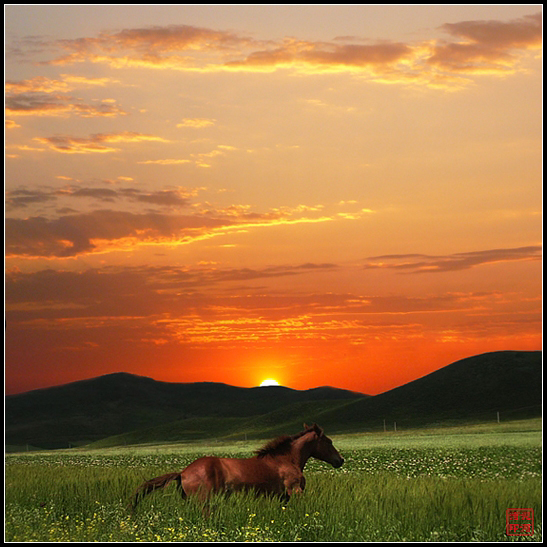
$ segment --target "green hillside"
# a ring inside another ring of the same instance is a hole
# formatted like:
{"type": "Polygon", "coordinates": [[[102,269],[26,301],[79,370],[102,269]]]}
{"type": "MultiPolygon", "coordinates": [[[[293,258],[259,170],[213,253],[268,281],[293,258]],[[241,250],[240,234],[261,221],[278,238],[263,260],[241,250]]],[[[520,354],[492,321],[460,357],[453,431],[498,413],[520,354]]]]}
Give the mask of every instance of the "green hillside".
{"type": "MultiPolygon", "coordinates": [[[[124,373],[115,373],[91,379],[6,397],[6,443],[12,445],[32,445],[45,448],[66,448],[69,443],[73,444],[93,441],[138,430],[149,430],[156,427],[161,428],[174,421],[188,421],[188,435],[181,431],[180,435],[200,438],[201,434],[192,423],[205,418],[247,418],[267,413],[294,403],[327,400],[350,400],[367,397],[363,394],[329,387],[323,387],[300,391],[280,386],[245,388],[210,382],[194,383],[169,383],[124,373]]],[[[213,421],[209,420],[204,422],[206,431],[213,421]]]]}
{"type": "Polygon", "coordinates": [[[339,431],[354,431],[381,430],[385,419],[387,428],[394,429],[394,422],[399,427],[414,427],[464,421],[487,421],[496,420],[498,411],[501,419],[512,419],[532,417],[541,415],[542,395],[542,352],[530,352],[504,351],[484,354],[461,360],[414,381],[379,395],[366,399],[351,401],[341,409],[326,412],[321,418],[325,426],[336,426],[339,431]]]}
{"type": "Polygon", "coordinates": [[[97,447],[205,439],[234,440],[271,437],[301,428],[303,422],[318,422],[331,433],[373,431],[397,428],[399,429],[489,421],[514,419],[541,416],[542,392],[542,352],[505,351],[484,354],[461,360],[414,381],[373,397],[353,392],[326,387],[301,391],[279,386],[263,388],[241,388],[217,383],[172,384],[123,373],[115,374],[6,398],[6,444],[52,448],[91,442],[97,447]]]}
{"type": "Polygon", "coordinates": [[[312,422],[319,419],[324,412],[338,408],[347,404],[348,400],[325,400],[294,403],[271,412],[250,417],[212,417],[192,418],[174,421],[154,427],[144,428],[99,440],[86,446],[90,448],[100,448],[125,445],[152,443],[177,442],[195,440],[237,440],[273,437],[283,434],[288,431],[301,429],[303,422],[312,422]]]}
{"type": "Polygon", "coordinates": [[[541,416],[541,390],[542,352],[514,352],[508,351],[483,354],[459,361],[414,381],[374,397],[354,399],[295,403],[261,415],[237,419],[184,420],[173,422],[162,427],[136,431],[117,438],[105,439],[92,446],[107,446],[193,439],[221,439],[266,438],[299,429],[303,422],[316,421],[330,433],[380,431],[385,427],[390,430],[440,425],[450,425],[487,422],[496,423],[499,411],[500,421],[541,416]]]}

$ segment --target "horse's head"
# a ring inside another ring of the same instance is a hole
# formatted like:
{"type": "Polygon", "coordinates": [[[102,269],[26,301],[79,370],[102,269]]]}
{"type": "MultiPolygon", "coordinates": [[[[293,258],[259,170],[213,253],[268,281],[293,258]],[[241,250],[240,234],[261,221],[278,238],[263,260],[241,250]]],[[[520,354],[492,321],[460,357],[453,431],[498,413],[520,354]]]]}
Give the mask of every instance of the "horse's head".
{"type": "Polygon", "coordinates": [[[334,446],[331,439],[325,435],[322,429],[315,423],[311,426],[304,425],[307,432],[315,434],[314,435],[311,446],[312,450],[310,455],[315,458],[330,464],[337,469],[342,466],[345,461],[334,446]]]}

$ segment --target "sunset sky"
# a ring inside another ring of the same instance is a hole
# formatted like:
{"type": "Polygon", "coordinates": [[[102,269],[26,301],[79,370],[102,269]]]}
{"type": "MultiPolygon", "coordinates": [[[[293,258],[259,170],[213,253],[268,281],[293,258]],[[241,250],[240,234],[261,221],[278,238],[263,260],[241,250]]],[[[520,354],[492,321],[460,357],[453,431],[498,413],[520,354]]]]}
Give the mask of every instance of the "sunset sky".
{"type": "Polygon", "coordinates": [[[279,6],[193,5],[171,6],[12,5],[5,8],[6,200],[5,204],[6,392],[10,394],[121,371],[173,382],[215,381],[250,388],[269,378],[297,390],[328,385],[376,395],[468,356],[496,350],[539,350],[542,346],[542,14],[540,5],[378,6],[279,6]]]}

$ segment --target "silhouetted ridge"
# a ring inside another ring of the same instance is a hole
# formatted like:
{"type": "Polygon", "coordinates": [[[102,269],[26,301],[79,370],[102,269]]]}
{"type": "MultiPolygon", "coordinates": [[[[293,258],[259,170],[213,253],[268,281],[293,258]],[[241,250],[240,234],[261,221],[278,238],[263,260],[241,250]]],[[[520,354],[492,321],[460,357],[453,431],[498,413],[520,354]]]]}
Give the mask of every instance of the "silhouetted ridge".
{"type": "Polygon", "coordinates": [[[439,421],[471,419],[495,419],[497,412],[514,418],[541,415],[542,352],[503,351],[483,354],[458,361],[418,379],[384,393],[348,404],[337,414],[322,418],[322,423],[329,426],[335,420],[347,430],[378,429],[385,419],[392,428],[394,423],[411,426],[429,424],[439,421]]]}
{"type": "Polygon", "coordinates": [[[127,433],[131,442],[142,442],[213,437],[218,434],[236,436],[245,428],[246,434],[256,437],[264,433],[275,434],[280,426],[300,426],[303,421],[317,421],[332,432],[380,430],[385,420],[390,429],[395,421],[399,427],[415,427],[450,421],[493,421],[499,411],[503,419],[541,415],[542,352],[505,351],[485,354],[463,359],[409,383],[373,397],[325,386],[303,391],[280,386],[244,388],[210,382],[184,384],[163,382],[127,373],[114,373],[91,379],[6,397],[6,444],[46,447],[67,447],[67,442],[90,441],[127,433]]]}
{"type": "Polygon", "coordinates": [[[58,386],[36,390],[6,397],[6,444],[28,444],[47,447],[67,446],[67,442],[89,441],[138,429],[155,426],[178,420],[202,417],[245,417],[264,414],[283,406],[302,401],[313,401],[319,398],[331,400],[349,400],[366,396],[359,393],[333,388],[320,393],[315,390],[300,391],[281,386],[244,388],[216,382],[174,383],[157,381],[150,378],[122,372],[118,372],[58,386]]]}

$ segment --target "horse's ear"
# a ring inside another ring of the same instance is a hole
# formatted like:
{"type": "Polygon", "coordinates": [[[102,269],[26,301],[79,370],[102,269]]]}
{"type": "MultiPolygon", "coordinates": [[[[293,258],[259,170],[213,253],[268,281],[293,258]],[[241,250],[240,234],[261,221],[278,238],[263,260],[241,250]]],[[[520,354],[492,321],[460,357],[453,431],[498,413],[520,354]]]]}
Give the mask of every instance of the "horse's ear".
{"type": "Polygon", "coordinates": [[[306,431],[309,427],[304,421],[303,426],[306,431]]]}
{"type": "Polygon", "coordinates": [[[318,435],[320,437],[322,436],[324,432],[323,431],[315,422],[312,426],[312,427],[314,430],[318,435]]]}

